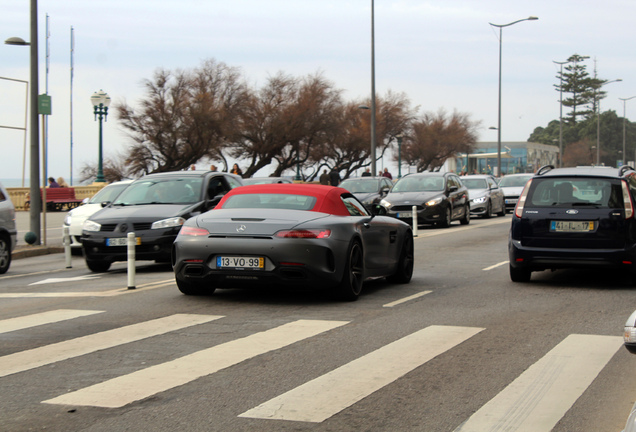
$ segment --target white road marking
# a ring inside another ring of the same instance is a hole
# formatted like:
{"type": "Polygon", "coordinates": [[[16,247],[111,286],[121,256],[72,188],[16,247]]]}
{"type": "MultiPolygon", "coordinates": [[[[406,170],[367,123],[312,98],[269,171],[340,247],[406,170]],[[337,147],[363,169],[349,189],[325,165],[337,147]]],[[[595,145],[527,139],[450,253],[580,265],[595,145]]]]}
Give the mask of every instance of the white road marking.
{"type": "Polygon", "coordinates": [[[493,225],[505,223],[510,223],[510,220],[505,218],[500,218],[489,221],[481,223],[477,225],[472,225],[457,227],[452,227],[449,229],[422,230],[418,230],[418,237],[415,237],[415,239],[420,238],[418,239],[440,235],[449,234],[454,234],[463,232],[463,231],[481,228],[493,225]]]}
{"type": "Polygon", "coordinates": [[[78,310],[58,309],[60,310],[55,310],[26,316],[13,318],[0,321],[0,333],[5,333],[42,325],[76,318],[100,313],[104,311],[78,310]]]}
{"type": "Polygon", "coordinates": [[[82,276],[78,276],[66,278],[51,278],[36,282],[29,284],[28,286],[44,284],[49,284],[66,282],[70,282],[81,281],[100,278],[100,276],[88,275],[84,275],[82,276]]]}
{"type": "Polygon", "coordinates": [[[21,274],[16,274],[4,275],[0,277],[0,280],[11,279],[15,278],[32,276],[36,275],[54,273],[67,271],[71,271],[73,269],[69,269],[64,268],[60,269],[50,270],[21,274]]]}
{"type": "Polygon", "coordinates": [[[570,408],[592,382],[623,343],[622,337],[591,335],[570,335],[540,360],[529,368],[501,392],[469,418],[456,432],[518,431],[549,432],[570,408]]]}
{"type": "Polygon", "coordinates": [[[504,261],[499,263],[498,263],[494,265],[487,267],[481,270],[485,271],[488,271],[501,266],[509,263],[509,261],[504,261]]]}
{"type": "Polygon", "coordinates": [[[175,360],[148,368],[45,401],[42,403],[116,408],[187,383],[256,356],[291,344],[349,323],[344,321],[299,320],[275,328],[200,351],[175,360]]]}
{"type": "Polygon", "coordinates": [[[134,289],[122,288],[108,291],[88,292],[79,291],[77,292],[46,292],[14,293],[0,293],[0,299],[21,298],[54,298],[77,297],[111,297],[147,290],[163,287],[175,284],[174,278],[164,281],[158,281],[138,286],[134,289]]]}
{"type": "Polygon", "coordinates": [[[239,415],[239,417],[315,422],[321,422],[350,406],[430,360],[473,336],[484,329],[480,328],[445,326],[431,326],[407,336],[283,394],[239,415]]]}
{"type": "Polygon", "coordinates": [[[433,292],[431,291],[425,291],[418,293],[389,303],[383,305],[383,307],[393,307],[395,306],[409,301],[423,296],[427,294],[433,292]]]}
{"type": "Polygon", "coordinates": [[[0,377],[13,374],[67,359],[158,335],[183,328],[204,323],[222,318],[222,316],[215,316],[184,314],[177,314],[170,316],[135,324],[82,337],[0,357],[0,377]]]}

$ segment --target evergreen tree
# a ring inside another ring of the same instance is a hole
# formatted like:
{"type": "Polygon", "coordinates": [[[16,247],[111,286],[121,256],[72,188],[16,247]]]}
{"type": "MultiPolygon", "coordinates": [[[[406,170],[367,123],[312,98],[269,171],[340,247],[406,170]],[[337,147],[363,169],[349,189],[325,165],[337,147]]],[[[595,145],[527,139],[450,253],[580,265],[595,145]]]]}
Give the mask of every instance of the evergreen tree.
{"type": "Polygon", "coordinates": [[[596,101],[604,97],[604,92],[599,90],[605,81],[590,76],[583,61],[590,57],[574,54],[568,58],[568,63],[563,73],[559,72],[556,76],[560,84],[555,85],[557,91],[562,91],[570,96],[565,98],[562,102],[565,107],[570,107],[571,111],[565,117],[570,126],[577,123],[579,118],[587,118],[595,112],[596,105],[596,101]]]}

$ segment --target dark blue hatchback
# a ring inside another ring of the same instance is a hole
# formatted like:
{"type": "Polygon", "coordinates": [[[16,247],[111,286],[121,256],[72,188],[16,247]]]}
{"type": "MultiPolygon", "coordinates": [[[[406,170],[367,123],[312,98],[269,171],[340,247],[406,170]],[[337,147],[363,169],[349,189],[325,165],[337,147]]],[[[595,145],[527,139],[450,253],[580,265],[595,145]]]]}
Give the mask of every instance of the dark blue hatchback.
{"type": "Polygon", "coordinates": [[[633,168],[625,166],[619,169],[607,167],[583,167],[555,169],[551,166],[544,166],[536,174],[527,184],[519,199],[513,215],[509,239],[510,277],[515,282],[525,282],[530,280],[532,271],[579,267],[602,267],[627,270],[636,281],[636,222],[634,212],[634,199],[636,195],[636,173],[633,168]]]}

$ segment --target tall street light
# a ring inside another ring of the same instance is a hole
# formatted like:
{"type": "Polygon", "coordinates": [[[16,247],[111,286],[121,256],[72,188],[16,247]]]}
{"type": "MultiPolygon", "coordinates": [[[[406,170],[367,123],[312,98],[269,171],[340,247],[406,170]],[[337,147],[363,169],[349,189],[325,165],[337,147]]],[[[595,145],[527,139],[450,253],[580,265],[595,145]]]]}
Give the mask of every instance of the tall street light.
{"type": "MultiPolygon", "coordinates": [[[[623,101],[624,110],[623,111],[623,119],[624,117],[623,126],[623,156],[624,160],[623,161],[623,165],[627,165],[626,143],[626,101],[636,98],[636,96],[631,96],[633,97],[625,98],[620,98],[618,99],[623,101]]],[[[635,152],[635,164],[636,162],[636,150],[635,152]]]]}
{"type": "Polygon", "coordinates": [[[600,165],[600,113],[601,115],[600,107],[599,90],[602,86],[612,83],[617,82],[621,82],[623,79],[614,79],[616,80],[607,81],[601,84],[598,89],[595,90],[595,98],[597,109],[597,138],[596,153],[597,151],[596,160],[596,166],[600,165]]]}
{"type": "Polygon", "coordinates": [[[29,209],[30,217],[30,232],[34,234],[33,244],[40,244],[41,236],[41,228],[40,215],[42,208],[42,201],[40,196],[39,183],[39,167],[40,163],[39,152],[38,103],[38,36],[37,13],[37,0],[30,0],[30,43],[26,42],[22,38],[13,37],[6,40],[4,44],[25,46],[30,44],[30,82],[29,123],[30,145],[30,174],[29,178],[30,186],[30,205],[29,209]]]}
{"type": "Polygon", "coordinates": [[[106,121],[108,113],[108,106],[110,105],[111,99],[109,95],[101,89],[99,92],[95,92],[90,98],[94,108],[95,120],[99,120],[99,143],[98,164],[98,168],[96,180],[96,183],[104,183],[105,181],[103,170],[103,135],[102,120],[106,121]]]}
{"type": "Polygon", "coordinates": [[[491,26],[499,28],[499,72],[498,95],[498,140],[497,163],[497,176],[501,176],[501,107],[502,93],[501,89],[502,77],[502,31],[503,27],[507,27],[523,21],[538,20],[538,17],[534,16],[530,16],[530,17],[522,19],[506,24],[501,25],[489,23],[491,26]]]}
{"type": "Polygon", "coordinates": [[[562,136],[563,128],[562,115],[563,101],[562,97],[563,93],[562,86],[563,88],[563,65],[569,63],[568,61],[562,62],[553,61],[553,63],[560,65],[560,75],[559,73],[560,83],[559,88],[560,96],[559,103],[560,101],[559,130],[559,147],[560,151],[559,156],[559,167],[562,167],[563,151],[563,141],[562,136]]]}
{"type": "Polygon", "coordinates": [[[374,26],[374,0],[371,0],[371,176],[377,176],[376,167],[376,106],[375,83],[375,73],[374,26]]]}

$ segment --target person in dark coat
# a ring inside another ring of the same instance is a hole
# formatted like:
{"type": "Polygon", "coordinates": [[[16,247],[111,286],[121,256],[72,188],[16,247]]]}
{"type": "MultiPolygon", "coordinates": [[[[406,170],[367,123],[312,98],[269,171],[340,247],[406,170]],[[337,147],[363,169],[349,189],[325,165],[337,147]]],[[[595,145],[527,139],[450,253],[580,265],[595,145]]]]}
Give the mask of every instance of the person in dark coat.
{"type": "Polygon", "coordinates": [[[331,171],[329,175],[330,183],[333,186],[338,186],[341,180],[339,173],[339,167],[335,166],[331,171]]]}
{"type": "Polygon", "coordinates": [[[364,171],[366,172],[363,172],[361,176],[364,177],[370,177],[371,175],[370,168],[368,168],[364,171]]]}
{"type": "Polygon", "coordinates": [[[319,179],[321,185],[329,185],[330,183],[330,177],[326,169],[324,169],[319,179]]]}

